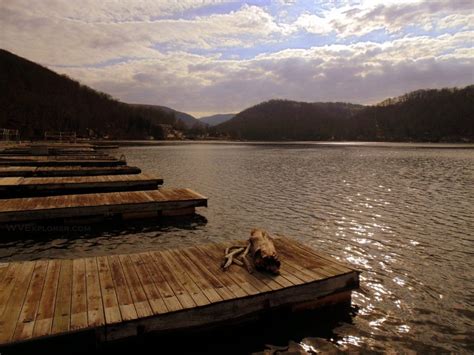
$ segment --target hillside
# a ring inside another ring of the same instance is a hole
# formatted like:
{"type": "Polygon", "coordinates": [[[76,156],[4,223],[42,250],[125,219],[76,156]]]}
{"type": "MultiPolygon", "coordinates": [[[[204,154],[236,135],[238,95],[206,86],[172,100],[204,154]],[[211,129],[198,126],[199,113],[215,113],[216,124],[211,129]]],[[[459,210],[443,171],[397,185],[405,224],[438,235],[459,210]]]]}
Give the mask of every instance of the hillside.
{"type": "Polygon", "coordinates": [[[160,110],[132,106],[113,99],[105,93],[98,92],[71,79],[66,76],[58,74],[46,68],[4,50],[0,50],[0,128],[19,129],[22,139],[43,137],[45,131],[76,131],[78,135],[84,136],[137,139],[141,139],[153,136],[157,138],[162,137],[164,133],[160,124],[175,124],[175,118],[173,114],[160,110]]]}
{"type": "Polygon", "coordinates": [[[255,140],[321,140],[344,139],[346,132],[345,127],[350,118],[363,108],[363,106],[344,103],[310,103],[285,100],[272,100],[254,106],[239,113],[232,119],[215,127],[219,132],[228,134],[233,138],[255,140]]]}
{"type": "Polygon", "coordinates": [[[217,114],[209,116],[207,116],[199,118],[199,121],[207,124],[210,126],[215,126],[219,124],[223,123],[233,118],[236,114],[234,113],[231,113],[227,114],[217,114]]]}
{"type": "Polygon", "coordinates": [[[354,118],[358,125],[355,130],[363,139],[397,141],[427,141],[436,142],[440,141],[451,142],[474,141],[474,85],[463,88],[452,88],[424,90],[415,91],[396,98],[390,98],[376,105],[367,108],[354,118]]]}
{"type": "Polygon", "coordinates": [[[419,141],[445,141],[450,142],[465,141],[474,141],[474,86],[469,86],[462,89],[420,90],[395,98],[388,99],[375,106],[364,106],[341,103],[310,103],[281,100],[273,100],[259,104],[243,111],[230,120],[215,127],[217,131],[232,138],[254,140],[354,140],[419,141]]]}

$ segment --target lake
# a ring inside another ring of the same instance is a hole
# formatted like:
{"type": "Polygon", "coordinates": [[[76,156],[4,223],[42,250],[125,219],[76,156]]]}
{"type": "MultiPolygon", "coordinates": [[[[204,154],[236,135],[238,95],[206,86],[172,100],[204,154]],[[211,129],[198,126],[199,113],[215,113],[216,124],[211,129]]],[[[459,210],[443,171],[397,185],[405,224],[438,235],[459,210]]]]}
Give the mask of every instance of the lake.
{"type": "MultiPolygon", "coordinates": [[[[288,336],[280,338],[278,346],[312,337],[321,337],[343,348],[379,351],[462,352],[473,353],[474,346],[474,148],[455,149],[444,145],[375,144],[248,143],[167,143],[162,145],[119,148],[117,155],[124,154],[129,164],[139,166],[145,172],[161,176],[167,187],[189,187],[209,197],[209,208],[198,210],[199,215],[185,220],[169,220],[158,226],[153,223],[132,223],[126,226],[85,226],[44,237],[34,233],[22,240],[6,237],[1,241],[0,260],[24,260],[51,257],[61,258],[141,251],[248,237],[252,227],[261,227],[274,234],[290,236],[348,263],[361,270],[361,289],[354,293],[351,316],[334,324],[287,332],[288,336]]],[[[263,338],[243,350],[260,352],[269,341],[263,338]]]]}

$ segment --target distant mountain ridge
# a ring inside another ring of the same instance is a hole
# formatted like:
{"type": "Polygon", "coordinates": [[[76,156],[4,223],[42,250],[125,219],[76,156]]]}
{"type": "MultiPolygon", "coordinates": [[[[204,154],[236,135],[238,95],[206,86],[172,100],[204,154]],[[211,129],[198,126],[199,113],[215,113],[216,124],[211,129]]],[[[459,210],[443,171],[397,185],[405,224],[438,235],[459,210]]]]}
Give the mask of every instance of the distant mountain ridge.
{"type": "Polygon", "coordinates": [[[366,106],[343,103],[311,103],[286,100],[270,100],[244,110],[228,121],[214,127],[222,135],[226,135],[234,139],[257,140],[356,140],[419,141],[474,142],[474,84],[463,88],[419,90],[394,98],[387,99],[374,106],[366,106]]]}
{"type": "Polygon", "coordinates": [[[190,115],[164,106],[128,104],[113,99],[110,95],[96,91],[64,75],[60,75],[42,66],[0,49],[0,128],[19,129],[22,139],[42,138],[45,131],[76,131],[78,135],[86,137],[104,137],[119,139],[163,139],[169,136],[169,126],[183,133],[176,136],[198,139],[213,137],[252,140],[358,140],[474,142],[474,87],[419,90],[394,98],[389,98],[372,107],[345,103],[313,103],[284,100],[270,100],[246,109],[230,118],[230,114],[216,115],[198,120],[190,115]],[[210,128],[216,121],[227,120],[210,128]]]}
{"type": "Polygon", "coordinates": [[[174,109],[164,106],[159,105],[139,104],[133,104],[136,106],[146,107],[146,108],[162,110],[168,113],[172,113],[175,115],[176,119],[182,122],[186,127],[186,128],[190,128],[194,127],[194,125],[198,124],[202,124],[202,122],[193,116],[184,112],[178,111],[174,109]]]}
{"type": "Polygon", "coordinates": [[[223,123],[233,118],[236,114],[237,113],[231,113],[227,114],[217,114],[209,116],[207,116],[199,118],[199,121],[207,124],[210,126],[215,126],[219,124],[223,123]]]}

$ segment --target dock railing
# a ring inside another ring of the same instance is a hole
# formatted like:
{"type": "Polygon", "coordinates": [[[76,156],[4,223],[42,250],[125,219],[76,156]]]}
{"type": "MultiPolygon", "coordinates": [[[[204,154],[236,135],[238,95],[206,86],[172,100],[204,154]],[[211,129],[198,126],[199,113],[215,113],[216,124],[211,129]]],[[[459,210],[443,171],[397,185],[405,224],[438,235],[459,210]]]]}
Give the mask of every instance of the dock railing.
{"type": "Polygon", "coordinates": [[[71,142],[76,143],[77,141],[77,135],[75,131],[45,131],[44,135],[44,139],[47,141],[53,140],[54,141],[67,142],[71,142]]]}

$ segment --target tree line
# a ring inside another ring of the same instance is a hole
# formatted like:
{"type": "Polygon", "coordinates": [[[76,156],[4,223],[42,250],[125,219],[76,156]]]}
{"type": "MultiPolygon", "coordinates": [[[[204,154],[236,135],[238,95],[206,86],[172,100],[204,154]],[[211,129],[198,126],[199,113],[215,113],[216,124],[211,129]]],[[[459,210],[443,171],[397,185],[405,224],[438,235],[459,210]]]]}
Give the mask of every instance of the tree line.
{"type": "Polygon", "coordinates": [[[463,88],[451,88],[415,91],[396,98],[391,98],[372,106],[364,106],[345,103],[309,103],[284,100],[272,100],[256,105],[241,112],[232,119],[215,127],[220,135],[235,139],[256,140],[340,140],[385,141],[474,142],[474,84],[463,88]]]}

